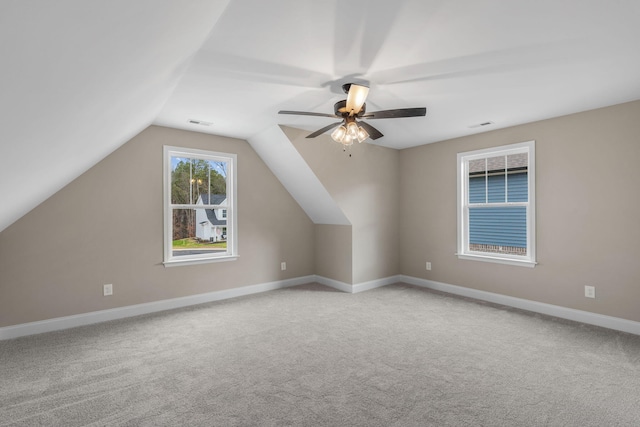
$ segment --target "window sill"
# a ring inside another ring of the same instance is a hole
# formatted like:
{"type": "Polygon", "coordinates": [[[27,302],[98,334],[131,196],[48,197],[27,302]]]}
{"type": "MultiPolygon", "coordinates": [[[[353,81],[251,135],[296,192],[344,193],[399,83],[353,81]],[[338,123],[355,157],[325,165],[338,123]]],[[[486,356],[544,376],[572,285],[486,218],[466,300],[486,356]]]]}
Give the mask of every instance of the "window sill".
{"type": "Polygon", "coordinates": [[[212,258],[194,258],[186,260],[176,260],[164,261],[163,264],[166,267],[173,267],[191,265],[210,263],[232,261],[238,260],[238,255],[230,255],[228,256],[223,256],[212,258]]]}
{"type": "Polygon", "coordinates": [[[476,261],[489,262],[532,268],[538,264],[534,261],[509,258],[496,257],[488,255],[462,254],[457,253],[458,258],[460,259],[476,261]]]}

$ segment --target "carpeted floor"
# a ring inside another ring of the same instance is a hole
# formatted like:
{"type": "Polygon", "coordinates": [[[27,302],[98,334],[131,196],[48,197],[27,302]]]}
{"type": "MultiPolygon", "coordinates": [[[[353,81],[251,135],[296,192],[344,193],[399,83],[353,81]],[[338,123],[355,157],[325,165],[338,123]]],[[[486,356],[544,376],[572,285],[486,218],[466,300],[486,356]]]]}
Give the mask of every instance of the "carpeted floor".
{"type": "Polygon", "coordinates": [[[484,426],[640,426],[640,337],[473,301],[402,284],[392,285],[357,294],[347,294],[313,284],[151,315],[0,342],[0,426],[484,426]]]}

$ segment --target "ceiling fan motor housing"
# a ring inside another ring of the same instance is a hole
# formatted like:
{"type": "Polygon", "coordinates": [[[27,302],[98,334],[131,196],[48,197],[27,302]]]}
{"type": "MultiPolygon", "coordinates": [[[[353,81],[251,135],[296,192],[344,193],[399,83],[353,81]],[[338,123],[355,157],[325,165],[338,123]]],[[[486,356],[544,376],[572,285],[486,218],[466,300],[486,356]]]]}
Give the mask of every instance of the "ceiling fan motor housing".
{"type": "MultiPolygon", "coordinates": [[[[343,117],[350,115],[346,108],[347,100],[343,100],[336,102],[334,105],[334,111],[335,115],[343,117]]],[[[360,117],[361,116],[365,113],[366,109],[366,103],[363,103],[363,104],[360,110],[356,116],[360,117]]]]}

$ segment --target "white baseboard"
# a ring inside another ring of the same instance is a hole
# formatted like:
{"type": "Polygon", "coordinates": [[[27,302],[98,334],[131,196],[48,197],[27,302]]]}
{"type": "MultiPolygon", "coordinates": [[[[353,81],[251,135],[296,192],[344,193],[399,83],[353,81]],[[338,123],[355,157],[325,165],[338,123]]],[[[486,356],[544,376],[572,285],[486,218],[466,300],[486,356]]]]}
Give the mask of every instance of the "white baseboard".
{"type": "Polygon", "coordinates": [[[226,299],[283,288],[314,282],[317,278],[313,275],[289,279],[206,293],[122,307],[62,317],[16,325],[0,328],[0,340],[4,340],[24,336],[65,329],[129,317],[178,308],[226,299]]]}
{"type": "Polygon", "coordinates": [[[285,280],[253,285],[201,294],[86,313],[4,327],[0,327],[0,340],[4,340],[24,336],[65,329],[145,314],[200,304],[315,282],[328,286],[347,293],[356,293],[400,282],[503,305],[625,332],[640,335],[640,322],[547,304],[429,280],[403,275],[397,275],[352,285],[339,281],[316,275],[309,275],[285,280]]]}
{"type": "Polygon", "coordinates": [[[640,322],[579,310],[518,298],[449,284],[418,278],[410,276],[400,275],[398,281],[418,286],[453,294],[503,305],[552,316],[602,327],[638,335],[640,335],[640,322]]]}
{"type": "Polygon", "coordinates": [[[314,282],[336,289],[343,292],[349,293],[353,293],[352,285],[339,281],[321,276],[315,275],[314,282]]]}
{"type": "Polygon", "coordinates": [[[360,283],[353,285],[353,293],[356,293],[365,291],[392,284],[396,283],[401,282],[400,275],[396,275],[388,277],[360,283]]]}
{"type": "Polygon", "coordinates": [[[315,281],[323,285],[328,286],[347,293],[357,293],[384,286],[395,283],[400,282],[400,275],[396,275],[352,285],[339,281],[321,276],[316,275],[315,281]]]}

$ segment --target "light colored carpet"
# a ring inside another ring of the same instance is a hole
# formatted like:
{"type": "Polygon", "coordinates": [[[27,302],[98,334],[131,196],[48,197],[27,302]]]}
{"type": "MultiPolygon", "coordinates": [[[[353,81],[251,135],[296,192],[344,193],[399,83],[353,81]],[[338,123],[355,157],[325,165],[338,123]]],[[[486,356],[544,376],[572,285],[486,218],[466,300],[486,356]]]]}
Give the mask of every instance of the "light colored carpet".
{"type": "Polygon", "coordinates": [[[0,426],[11,426],[381,426],[640,426],[640,337],[481,303],[401,284],[393,285],[357,294],[340,293],[316,284],[307,285],[157,314],[0,342],[0,426]]]}

